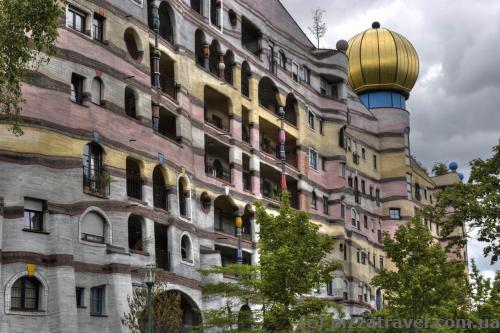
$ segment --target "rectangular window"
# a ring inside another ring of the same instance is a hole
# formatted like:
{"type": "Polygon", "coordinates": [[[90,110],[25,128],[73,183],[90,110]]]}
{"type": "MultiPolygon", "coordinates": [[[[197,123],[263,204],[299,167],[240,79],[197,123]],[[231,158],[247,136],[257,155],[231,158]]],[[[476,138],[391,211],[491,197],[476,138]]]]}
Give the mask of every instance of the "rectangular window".
{"type": "Polygon", "coordinates": [[[295,82],[299,82],[299,68],[298,64],[297,64],[293,62],[292,65],[292,78],[295,82]]]}
{"type": "Polygon", "coordinates": [[[329,296],[333,296],[333,294],[332,281],[328,281],[327,284],[327,295],[329,296]]]}
{"type": "Polygon", "coordinates": [[[347,245],[344,244],[343,249],[343,254],[344,252],[343,257],[343,258],[346,262],[347,260],[347,249],[348,251],[347,245]]]}
{"type": "Polygon", "coordinates": [[[66,18],[66,23],[68,27],[76,31],[83,33],[85,33],[86,17],[86,15],[82,12],[73,7],[69,7],[68,10],[66,18]]]}
{"type": "Polygon", "coordinates": [[[39,231],[43,231],[43,212],[44,202],[40,200],[31,199],[25,198],[24,201],[24,228],[28,230],[39,231]]]}
{"type": "Polygon", "coordinates": [[[329,85],[327,81],[322,77],[320,77],[320,94],[325,96],[329,95],[329,85]]]}
{"type": "Polygon", "coordinates": [[[85,288],[81,287],[76,287],[76,304],[77,308],[83,308],[85,307],[84,302],[84,292],[85,288]]]}
{"type": "Polygon", "coordinates": [[[410,174],[406,174],[406,184],[407,196],[408,200],[412,200],[412,175],[410,174]]]}
{"type": "Polygon", "coordinates": [[[99,287],[95,287],[91,288],[91,292],[90,299],[91,304],[90,315],[93,316],[102,316],[104,315],[105,293],[105,286],[97,286],[99,287]]]}
{"type": "Polygon", "coordinates": [[[361,264],[365,265],[366,263],[366,254],[365,252],[361,252],[361,264]]]}
{"type": "Polygon", "coordinates": [[[103,42],[104,38],[104,17],[94,13],[92,29],[93,29],[93,38],[98,41],[103,42]]]}
{"type": "Polygon", "coordinates": [[[317,170],[317,153],[313,148],[309,148],[309,166],[314,169],[317,170]]]}
{"type": "Polygon", "coordinates": [[[321,161],[321,169],[322,171],[326,171],[326,161],[324,157],[322,156],[320,157],[321,161]]]}
{"type": "Polygon", "coordinates": [[[71,97],[70,95],[71,101],[72,101],[76,103],[81,104],[83,103],[83,85],[85,78],[77,74],[73,73],[71,79],[71,97]]]}
{"type": "Polygon", "coordinates": [[[382,269],[384,268],[384,258],[381,256],[380,255],[379,262],[379,268],[382,269]]]}
{"type": "Polygon", "coordinates": [[[323,197],[323,213],[327,215],[329,214],[329,208],[328,197],[324,196],[323,197]]]}
{"type": "Polygon", "coordinates": [[[361,182],[361,190],[364,195],[366,192],[365,186],[365,182],[363,179],[361,182]]]}
{"type": "Polygon", "coordinates": [[[348,186],[352,188],[353,186],[353,178],[349,176],[348,179],[348,186]]]}
{"type": "Polygon", "coordinates": [[[379,208],[381,204],[380,191],[379,189],[376,189],[376,204],[379,208]]]}
{"type": "Polygon", "coordinates": [[[319,118],[318,120],[319,124],[319,130],[320,134],[323,134],[323,119],[319,118]]]}
{"type": "Polygon", "coordinates": [[[314,123],[314,118],[315,118],[313,113],[310,111],[309,110],[308,117],[308,124],[311,129],[314,129],[315,128],[314,123]]]}
{"type": "Polygon", "coordinates": [[[369,189],[370,193],[369,191],[370,195],[370,199],[373,200],[374,196],[373,198],[373,188],[371,185],[369,189]]]}
{"type": "Polygon", "coordinates": [[[358,249],[356,253],[357,257],[357,263],[360,263],[361,259],[360,256],[360,252],[358,249]]]}
{"type": "Polygon", "coordinates": [[[364,215],[364,228],[366,228],[367,230],[368,226],[368,219],[367,215],[364,215]]]}
{"type": "Polygon", "coordinates": [[[345,206],[346,205],[342,204],[340,206],[340,214],[342,219],[345,220],[345,206]]]}
{"type": "Polygon", "coordinates": [[[375,155],[373,155],[373,166],[376,171],[377,169],[377,156],[375,155]]]}
{"type": "Polygon", "coordinates": [[[303,79],[302,80],[308,84],[310,84],[310,73],[311,73],[309,68],[305,66],[303,66],[303,72],[302,70],[303,75],[303,79]]]}
{"type": "Polygon", "coordinates": [[[401,218],[400,215],[400,209],[398,208],[391,208],[390,207],[389,212],[390,219],[397,220],[399,220],[401,218]]]}
{"type": "Polygon", "coordinates": [[[345,170],[346,166],[345,163],[341,162],[339,164],[339,176],[343,178],[345,178],[345,170]]]}

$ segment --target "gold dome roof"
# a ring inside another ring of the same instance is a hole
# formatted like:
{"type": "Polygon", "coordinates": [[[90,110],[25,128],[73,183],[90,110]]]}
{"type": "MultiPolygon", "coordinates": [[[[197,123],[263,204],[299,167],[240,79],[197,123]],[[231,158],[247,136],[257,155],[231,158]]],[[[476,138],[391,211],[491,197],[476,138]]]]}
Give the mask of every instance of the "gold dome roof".
{"type": "Polygon", "coordinates": [[[403,36],[385,28],[380,28],[379,22],[374,22],[371,28],[351,38],[348,43],[347,55],[349,59],[349,83],[356,93],[361,93],[376,90],[394,90],[402,93],[407,96],[413,87],[417,79],[419,71],[419,60],[415,49],[411,43],[403,36]]]}

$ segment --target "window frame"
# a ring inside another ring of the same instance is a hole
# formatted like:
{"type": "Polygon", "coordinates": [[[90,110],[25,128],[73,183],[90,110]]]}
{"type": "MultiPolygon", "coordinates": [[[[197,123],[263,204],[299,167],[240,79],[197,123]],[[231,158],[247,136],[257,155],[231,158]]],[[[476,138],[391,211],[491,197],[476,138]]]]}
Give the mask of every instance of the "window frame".
{"type": "Polygon", "coordinates": [[[308,156],[309,166],[310,168],[317,171],[318,169],[318,154],[316,150],[314,148],[310,147],[309,148],[308,156]],[[314,159],[313,157],[314,155],[314,159]]]}
{"type": "Polygon", "coordinates": [[[310,110],[308,112],[308,126],[311,130],[315,130],[315,124],[314,126],[315,121],[315,117],[314,113],[310,110]]]}
{"type": "Polygon", "coordinates": [[[85,300],[85,287],[77,287],[75,288],[76,302],[76,307],[79,308],[86,308],[84,298],[85,300]]]}
{"type": "Polygon", "coordinates": [[[28,276],[20,276],[12,285],[10,295],[10,311],[29,312],[40,312],[40,293],[43,286],[37,278],[28,276]],[[35,289],[34,297],[27,298],[26,293],[26,281],[29,280],[34,284],[34,291],[35,289]],[[14,296],[14,289],[17,283],[21,283],[20,290],[20,296],[14,296]],[[13,298],[19,298],[20,307],[13,307],[13,298]],[[35,305],[33,308],[26,305],[26,300],[33,300],[35,305]]]}
{"type": "Polygon", "coordinates": [[[291,75],[292,79],[294,82],[299,83],[300,81],[300,75],[299,66],[296,62],[292,61],[291,75]]]}
{"type": "Polygon", "coordinates": [[[67,9],[66,16],[66,26],[74,31],[87,35],[86,30],[86,26],[88,18],[90,15],[84,11],[72,5],[69,5],[67,9]],[[76,16],[80,17],[81,21],[80,23],[81,25],[81,30],[77,29],[76,26],[76,16]],[[68,16],[70,12],[72,16],[72,18],[70,22],[69,23],[68,16]]]}
{"type": "Polygon", "coordinates": [[[389,216],[391,220],[401,220],[401,209],[396,207],[392,207],[390,208],[389,209],[389,216]]]}
{"type": "Polygon", "coordinates": [[[35,201],[42,205],[42,209],[40,210],[36,210],[27,208],[27,209],[23,207],[23,212],[24,226],[23,230],[28,231],[43,232],[45,227],[44,222],[45,205],[45,201],[37,199],[29,198],[25,198],[25,202],[27,199],[31,201],[35,201]],[[40,219],[38,228],[34,228],[32,222],[32,215],[30,214],[39,214],[40,219]],[[27,220],[27,214],[28,212],[29,219],[27,220]]]}
{"type": "Polygon", "coordinates": [[[310,208],[315,209],[317,209],[317,196],[314,190],[313,190],[311,194],[311,201],[310,208]]]}
{"type": "Polygon", "coordinates": [[[84,83],[86,79],[84,76],[78,74],[73,72],[71,76],[71,80],[70,84],[71,88],[70,95],[70,100],[75,103],[81,105],[83,105],[84,97],[84,83]]]}
{"type": "Polygon", "coordinates": [[[102,43],[104,42],[104,31],[105,17],[99,14],[95,13],[94,13],[92,17],[92,39],[102,43]],[[97,21],[97,26],[96,24],[97,21]]]}
{"type": "Polygon", "coordinates": [[[99,285],[101,286],[96,286],[91,288],[90,291],[90,316],[94,316],[101,317],[105,316],[106,311],[105,310],[105,302],[106,298],[105,285],[99,285]]]}
{"type": "Polygon", "coordinates": [[[190,265],[194,265],[194,258],[193,243],[191,238],[188,233],[185,232],[181,234],[180,239],[179,245],[180,253],[180,258],[182,263],[190,265]],[[186,238],[189,246],[189,248],[187,252],[185,245],[183,248],[183,241],[186,238]],[[183,257],[183,251],[186,252],[186,258],[183,257]]]}

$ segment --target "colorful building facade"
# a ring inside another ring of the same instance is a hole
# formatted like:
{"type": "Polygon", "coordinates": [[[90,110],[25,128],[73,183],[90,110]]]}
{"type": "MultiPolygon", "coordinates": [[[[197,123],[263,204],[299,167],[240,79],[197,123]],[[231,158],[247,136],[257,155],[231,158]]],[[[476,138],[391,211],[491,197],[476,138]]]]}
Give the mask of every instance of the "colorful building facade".
{"type": "MultiPolygon", "coordinates": [[[[279,1],[168,0],[160,1],[126,0],[68,0],[61,18],[56,54],[36,71],[30,72],[23,88],[23,136],[12,136],[5,120],[0,125],[0,285],[1,331],[78,332],[127,332],[120,319],[128,309],[127,296],[142,283],[143,268],[155,263],[169,289],[181,292],[185,327],[201,322],[200,310],[218,307],[222,301],[204,299],[200,288],[205,281],[197,270],[240,260],[247,265],[258,261],[258,226],[254,222],[252,202],[260,199],[272,210],[278,208],[278,195],[284,183],[292,195],[292,206],[309,213],[312,220],[320,225],[320,231],[338,240],[331,258],[344,263],[331,282],[313,293],[342,305],[349,316],[382,306],[383,294],[368,284],[382,267],[390,268],[381,243],[382,232],[391,232],[410,219],[421,204],[432,204],[435,191],[460,180],[454,165],[445,176],[431,177],[411,156],[409,137],[410,123],[406,102],[418,76],[418,56],[408,39],[377,24],[347,42],[339,41],[336,49],[316,49],[279,1]],[[235,233],[235,218],[242,217],[241,242],[235,233]]],[[[429,224],[431,231],[439,241],[439,226],[429,224]]]]}

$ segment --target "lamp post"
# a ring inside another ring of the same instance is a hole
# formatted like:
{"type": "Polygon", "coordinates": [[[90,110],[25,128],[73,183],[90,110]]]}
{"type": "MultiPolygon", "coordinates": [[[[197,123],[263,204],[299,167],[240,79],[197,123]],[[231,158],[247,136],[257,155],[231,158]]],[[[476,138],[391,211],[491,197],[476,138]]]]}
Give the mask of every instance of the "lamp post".
{"type": "Polygon", "coordinates": [[[147,295],[147,308],[148,313],[146,331],[148,333],[152,333],[152,288],[155,282],[155,265],[153,264],[149,264],[146,266],[144,278],[144,283],[147,287],[148,292],[147,295]]]}
{"type": "Polygon", "coordinates": [[[241,216],[237,215],[235,221],[236,231],[236,235],[238,238],[237,260],[238,265],[243,263],[242,249],[241,247],[242,227],[242,220],[241,216]]]}

